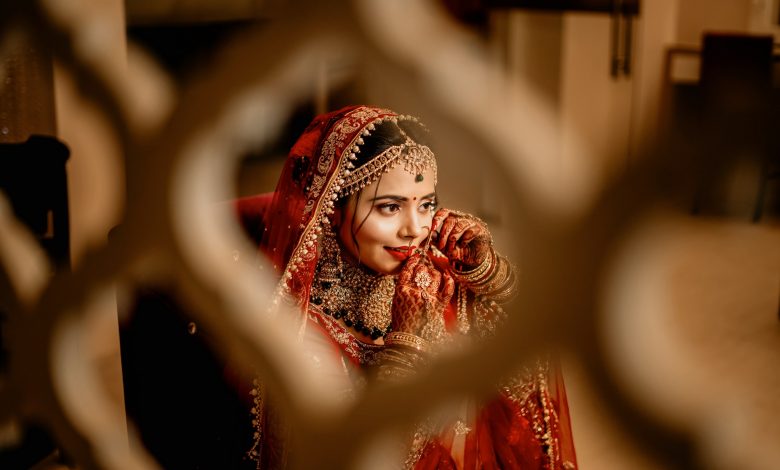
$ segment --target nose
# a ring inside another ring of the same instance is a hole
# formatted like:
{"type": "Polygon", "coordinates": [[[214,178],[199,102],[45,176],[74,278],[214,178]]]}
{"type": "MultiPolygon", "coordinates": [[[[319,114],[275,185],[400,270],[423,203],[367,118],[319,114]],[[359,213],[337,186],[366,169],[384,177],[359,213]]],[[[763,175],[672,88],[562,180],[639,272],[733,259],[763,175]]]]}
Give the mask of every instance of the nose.
{"type": "Polygon", "coordinates": [[[419,238],[424,235],[425,229],[422,224],[422,221],[419,214],[415,211],[408,211],[403,218],[403,221],[399,231],[399,235],[403,240],[412,241],[419,238]]]}

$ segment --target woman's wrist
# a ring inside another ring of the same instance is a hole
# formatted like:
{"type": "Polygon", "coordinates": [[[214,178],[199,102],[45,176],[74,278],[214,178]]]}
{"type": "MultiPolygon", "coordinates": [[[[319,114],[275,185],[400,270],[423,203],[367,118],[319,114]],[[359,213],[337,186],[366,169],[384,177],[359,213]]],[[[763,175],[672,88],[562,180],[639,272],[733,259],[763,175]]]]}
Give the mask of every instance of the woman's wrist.
{"type": "Polygon", "coordinates": [[[410,333],[402,332],[392,332],[385,336],[385,348],[381,354],[382,358],[378,371],[378,376],[380,380],[394,380],[409,377],[419,370],[420,367],[426,363],[430,349],[429,343],[421,337],[410,333]]]}
{"type": "Polygon", "coordinates": [[[461,282],[470,285],[477,285],[481,283],[486,282],[493,272],[497,258],[496,254],[492,248],[490,249],[482,261],[477,265],[473,267],[467,266],[460,266],[456,265],[452,267],[452,272],[456,279],[461,282]]]}
{"type": "Polygon", "coordinates": [[[430,343],[423,338],[415,334],[399,331],[392,331],[385,336],[384,340],[384,344],[389,347],[393,347],[399,349],[409,349],[423,353],[427,353],[431,351],[430,343]]]}
{"type": "Polygon", "coordinates": [[[489,253],[480,265],[468,271],[453,269],[453,275],[458,281],[467,285],[475,294],[489,297],[493,300],[497,302],[503,303],[511,299],[514,294],[517,280],[515,270],[506,258],[498,254],[491,248],[489,253]]]}
{"type": "Polygon", "coordinates": [[[487,279],[485,283],[478,288],[481,295],[490,297],[494,301],[500,303],[507,303],[514,295],[516,290],[517,280],[516,270],[507,259],[499,256],[496,268],[491,277],[487,279]]]}

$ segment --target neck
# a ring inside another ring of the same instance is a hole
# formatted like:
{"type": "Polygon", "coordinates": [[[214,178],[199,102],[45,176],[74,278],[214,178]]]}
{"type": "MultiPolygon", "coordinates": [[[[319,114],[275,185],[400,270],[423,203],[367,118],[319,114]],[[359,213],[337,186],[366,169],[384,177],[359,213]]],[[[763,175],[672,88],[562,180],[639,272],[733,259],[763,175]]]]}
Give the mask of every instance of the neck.
{"type": "Polygon", "coordinates": [[[390,328],[392,299],[395,291],[395,276],[375,273],[353,260],[342,261],[341,250],[337,253],[321,253],[311,291],[310,302],[324,313],[339,320],[348,327],[375,340],[387,334],[390,328]]]}

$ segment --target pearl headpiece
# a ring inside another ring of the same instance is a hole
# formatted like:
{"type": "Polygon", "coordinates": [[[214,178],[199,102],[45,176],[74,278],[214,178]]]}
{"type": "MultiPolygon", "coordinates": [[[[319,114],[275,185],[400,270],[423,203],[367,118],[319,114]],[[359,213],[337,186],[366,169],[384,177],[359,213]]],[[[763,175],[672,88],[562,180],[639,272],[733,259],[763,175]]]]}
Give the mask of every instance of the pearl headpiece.
{"type": "MultiPolygon", "coordinates": [[[[405,142],[401,144],[392,146],[354,171],[354,165],[350,162],[347,166],[347,170],[339,192],[339,198],[347,196],[371,184],[378,179],[380,175],[391,170],[400,164],[404,163],[404,170],[413,175],[419,175],[428,169],[432,170],[435,185],[437,178],[437,166],[434,154],[429,147],[415,142],[407,135],[405,142]]],[[[352,161],[358,159],[353,151],[348,158],[352,161]]],[[[363,143],[361,138],[357,143],[363,143]]]]}
{"type": "Polygon", "coordinates": [[[348,111],[331,129],[324,139],[308,190],[307,201],[303,209],[300,238],[292,252],[288,263],[284,270],[275,298],[275,304],[283,294],[290,294],[290,287],[288,283],[299,269],[305,269],[316,261],[318,239],[322,236],[323,228],[331,224],[330,217],[334,214],[336,201],[342,197],[347,196],[374,182],[384,173],[403,163],[406,171],[418,176],[428,169],[432,170],[435,185],[437,180],[437,169],[434,155],[430,148],[415,142],[404,132],[405,140],[402,144],[391,146],[356,170],[354,163],[366,137],[383,122],[391,121],[397,124],[400,120],[419,121],[414,116],[400,115],[386,109],[361,106],[348,111]]]}

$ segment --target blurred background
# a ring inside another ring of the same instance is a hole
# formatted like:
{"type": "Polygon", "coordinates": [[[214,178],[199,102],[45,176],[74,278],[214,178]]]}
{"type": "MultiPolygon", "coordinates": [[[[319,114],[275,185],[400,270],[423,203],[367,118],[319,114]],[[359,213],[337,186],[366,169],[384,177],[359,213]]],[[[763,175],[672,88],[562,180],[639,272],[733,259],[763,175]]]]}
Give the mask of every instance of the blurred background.
{"type": "MultiPolygon", "coordinates": [[[[748,427],[769,443],[780,438],[778,402],[780,396],[778,306],[780,295],[780,195],[777,176],[780,165],[780,0],[441,0],[435,4],[449,20],[484,44],[488,60],[501,70],[509,83],[521,84],[549,105],[557,134],[549,154],[564,183],[566,174],[585,171],[597,182],[628,174],[649,158],[665,162],[679,177],[671,188],[662,177],[656,186],[685,221],[653,262],[666,299],[665,334],[681,345],[696,376],[679,396],[732,394],[751,411],[730,428],[735,435],[748,427]]],[[[4,32],[0,97],[0,184],[16,215],[36,236],[58,269],[77,268],[89,251],[104,244],[123,214],[126,161],[117,133],[93,103],[82,95],[84,84],[23,26],[4,32]]],[[[236,34],[273,25],[282,0],[106,0],[89,2],[103,23],[101,41],[113,50],[111,67],[132,76],[143,61],[153,60],[169,90],[179,90],[198,80],[236,34]]],[[[235,195],[246,196],[272,191],[288,148],[316,114],[354,103],[376,103],[379,97],[355,78],[354,64],[335,55],[312,65],[312,99],[298,105],[277,138],[245,152],[235,176],[235,195]]],[[[582,469],[659,468],[606,412],[588,374],[576,357],[564,358],[576,448],[582,469]]],[[[146,325],[122,325],[122,352],[116,299],[109,296],[97,307],[104,310],[102,333],[89,342],[90,353],[119,409],[143,408],[144,400],[133,402],[126,382],[154,384],[165,379],[164,368],[146,377],[126,361],[150,359],[174,346],[169,337],[148,345],[147,356],[120,360],[140,339],[136,336],[146,325]]],[[[476,213],[490,223],[500,245],[512,237],[501,229],[512,210],[493,189],[490,169],[479,175],[441,163],[440,190],[444,204],[476,213]]],[[[12,422],[0,431],[0,468],[42,468],[71,464],[43,426],[12,422]]],[[[737,438],[724,461],[718,448],[698,448],[704,467],[729,468],[738,454],[748,468],[770,468],[737,438]]],[[[169,327],[185,341],[198,334],[195,323],[177,317],[169,327]]],[[[166,364],[188,375],[185,356],[166,364]]]]}

